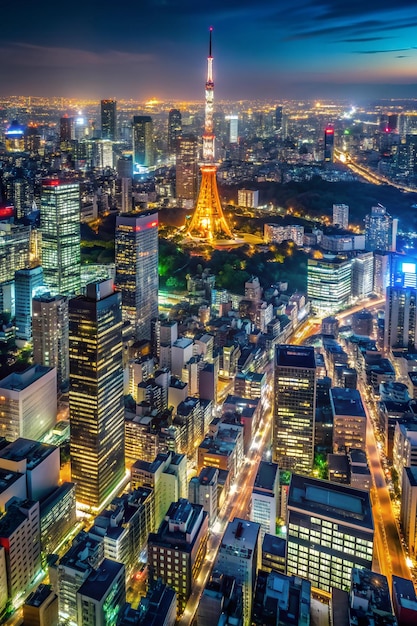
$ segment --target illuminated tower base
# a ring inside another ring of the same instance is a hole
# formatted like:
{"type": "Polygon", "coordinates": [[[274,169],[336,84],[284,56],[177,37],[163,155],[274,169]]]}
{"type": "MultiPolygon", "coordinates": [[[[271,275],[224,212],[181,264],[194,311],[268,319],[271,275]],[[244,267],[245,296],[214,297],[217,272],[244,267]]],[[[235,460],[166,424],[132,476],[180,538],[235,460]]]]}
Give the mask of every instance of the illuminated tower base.
{"type": "Polygon", "coordinates": [[[210,241],[229,239],[234,239],[232,232],[224,216],[218,191],[216,175],[217,167],[215,164],[201,165],[201,170],[202,178],[197,203],[194,213],[187,231],[188,236],[210,241]]]}

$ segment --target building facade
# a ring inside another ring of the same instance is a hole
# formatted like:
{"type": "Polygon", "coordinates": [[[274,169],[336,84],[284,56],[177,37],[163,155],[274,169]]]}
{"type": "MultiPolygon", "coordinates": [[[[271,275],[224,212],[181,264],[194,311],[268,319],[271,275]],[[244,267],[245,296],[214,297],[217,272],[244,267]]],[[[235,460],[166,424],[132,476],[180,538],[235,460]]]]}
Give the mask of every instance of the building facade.
{"type": "Polygon", "coordinates": [[[39,365],[35,365],[28,368],[23,373],[13,373],[0,381],[0,435],[13,442],[19,437],[24,437],[28,439],[39,440],[54,426],[56,420],[57,396],[56,369],[39,365]]]}
{"type": "Polygon", "coordinates": [[[413,350],[417,348],[417,289],[409,287],[388,287],[386,293],[385,315],[384,336],[384,346],[385,350],[389,350],[393,348],[407,348],[413,350]]]}
{"type": "Polygon", "coordinates": [[[184,134],[177,140],[176,175],[176,199],[184,206],[191,208],[197,197],[198,185],[198,140],[196,136],[192,134],[184,134]]]}
{"type": "Polygon", "coordinates": [[[116,109],[117,105],[116,101],[110,99],[101,100],[101,129],[102,139],[108,139],[106,140],[116,141],[117,137],[117,118],[116,109]]]}
{"type": "Polygon", "coordinates": [[[33,356],[34,362],[43,366],[56,368],[58,387],[66,387],[69,379],[69,331],[68,300],[65,296],[44,294],[34,297],[32,301],[32,322],[33,356]]]}
{"type": "Polygon", "coordinates": [[[116,222],[116,276],[115,283],[121,294],[122,310],[124,319],[128,320],[132,323],[137,339],[151,339],[151,320],[158,317],[158,290],[159,286],[158,265],[158,216],[156,210],[139,214],[127,214],[118,216],[116,222]]]}
{"type": "Polygon", "coordinates": [[[321,258],[309,258],[307,270],[307,288],[308,296],[311,301],[312,308],[319,313],[334,313],[341,309],[349,304],[351,298],[352,286],[352,260],[341,257],[326,255],[321,258]]]}
{"type": "Polygon", "coordinates": [[[133,116],[133,161],[134,169],[151,167],[154,163],[154,139],[153,122],[151,116],[133,116]]]}
{"type": "Polygon", "coordinates": [[[72,183],[55,179],[47,179],[42,182],[41,203],[42,262],[45,284],[52,294],[70,295],[79,293],[81,288],[80,269],[80,245],[81,241],[80,228],[80,192],[79,183],[72,183]]]}
{"type": "Polygon", "coordinates": [[[292,474],[288,495],[287,508],[287,574],[309,579],[313,587],[329,593],[332,587],[340,589],[349,588],[352,568],[356,567],[372,569],[374,530],[373,517],[369,492],[356,489],[344,485],[303,476],[296,474],[292,474]]]}
{"type": "Polygon", "coordinates": [[[208,516],[201,505],[191,504],[187,499],[181,499],[171,504],[161,524],[157,533],[150,533],[148,540],[148,567],[150,580],[155,581],[160,578],[164,583],[169,585],[176,591],[178,600],[178,613],[182,614],[192,590],[192,583],[198,576],[206,554],[208,530],[208,516]]]}
{"type": "Polygon", "coordinates": [[[99,508],[123,478],[125,472],[124,455],[123,355],[121,301],[120,294],[113,290],[112,279],[87,285],[87,295],[74,298],[69,302],[69,331],[70,385],[69,398],[71,433],[70,446],[72,479],[77,485],[77,501],[94,509],[99,508]]]}
{"type": "Polygon", "coordinates": [[[384,206],[379,204],[371,209],[371,213],[365,216],[365,244],[367,250],[376,251],[396,251],[396,242],[398,223],[398,219],[393,219],[384,206]]]}
{"type": "Polygon", "coordinates": [[[307,473],[311,471],[314,458],[314,428],[316,397],[316,362],[313,348],[288,345],[281,345],[276,348],[274,381],[275,381],[272,446],[272,459],[280,468],[307,473]]]}

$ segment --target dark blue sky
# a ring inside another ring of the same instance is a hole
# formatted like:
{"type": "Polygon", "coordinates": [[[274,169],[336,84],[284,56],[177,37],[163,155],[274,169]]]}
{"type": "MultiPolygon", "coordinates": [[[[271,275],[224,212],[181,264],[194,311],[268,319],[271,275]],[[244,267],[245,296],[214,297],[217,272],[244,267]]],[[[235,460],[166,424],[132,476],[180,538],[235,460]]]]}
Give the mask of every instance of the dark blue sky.
{"type": "Polygon", "coordinates": [[[417,96],[417,6],[415,0],[214,0],[86,0],[77,4],[47,0],[20,0],[1,4],[2,37],[0,47],[0,95],[36,95],[80,97],[131,97],[142,101],[153,96],[166,99],[202,99],[207,50],[208,26],[214,26],[214,68],[217,99],[309,97],[348,97],[352,99],[371,96],[388,97],[417,96]]]}

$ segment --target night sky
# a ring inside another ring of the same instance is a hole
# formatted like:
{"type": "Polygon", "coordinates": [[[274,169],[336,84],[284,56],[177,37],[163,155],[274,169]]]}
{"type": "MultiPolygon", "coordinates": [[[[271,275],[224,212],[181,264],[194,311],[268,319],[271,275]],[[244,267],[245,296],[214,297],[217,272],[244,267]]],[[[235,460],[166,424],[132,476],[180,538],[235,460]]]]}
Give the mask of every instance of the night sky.
{"type": "Polygon", "coordinates": [[[110,97],[143,100],[153,97],[176,100],[203,99],[209,25],[214,27],[214,71],[216,99],[348,97],[353,100],[370,97],[417,97],[417,4],[414,0],[199,0],[86,0],[77,4],[53,0],[20,0],[3,2],[1,8],[2,36],[0,46],[0,95],[26,95],[105,98],[110,97]]]}

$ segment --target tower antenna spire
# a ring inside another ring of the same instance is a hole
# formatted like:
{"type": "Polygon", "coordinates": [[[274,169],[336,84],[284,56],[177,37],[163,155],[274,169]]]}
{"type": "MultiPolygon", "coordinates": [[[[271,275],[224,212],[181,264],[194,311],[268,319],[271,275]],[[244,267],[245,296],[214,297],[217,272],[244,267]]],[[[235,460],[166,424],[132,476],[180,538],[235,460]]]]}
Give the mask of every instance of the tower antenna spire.
{"type": "Polygon", "coordinates": [[[214,99],[214,85],[212,69],[213,60],[212,53],[212,35],[213,27],[209,27],[209,55],[207,59],[207,79],[205,85],[205,124],[203,136],[203,161],[200,166],[201,176],[201,183],[196,207],[187,231],[189,236],[208,241],[214,241],[223,239],[228,240],[233,239],[233,234],[224,216],[218,191],[216,178],[217,166],[215,159],[215,139],[213,119],[214,99]]]}

